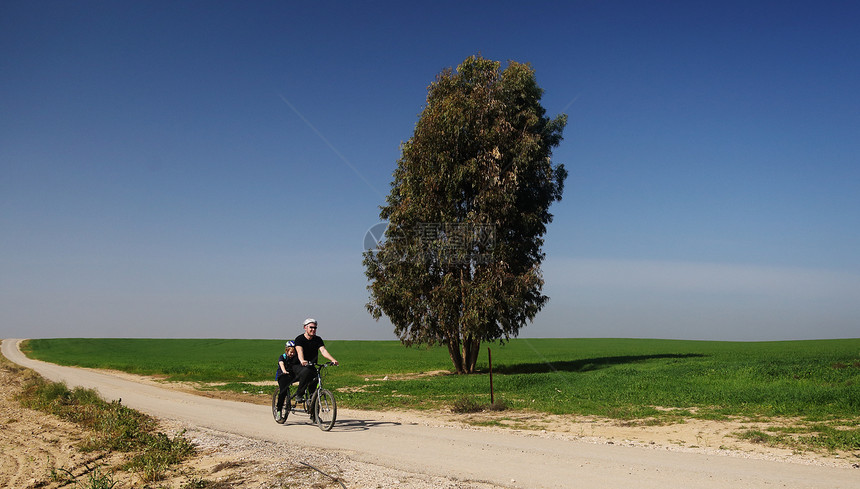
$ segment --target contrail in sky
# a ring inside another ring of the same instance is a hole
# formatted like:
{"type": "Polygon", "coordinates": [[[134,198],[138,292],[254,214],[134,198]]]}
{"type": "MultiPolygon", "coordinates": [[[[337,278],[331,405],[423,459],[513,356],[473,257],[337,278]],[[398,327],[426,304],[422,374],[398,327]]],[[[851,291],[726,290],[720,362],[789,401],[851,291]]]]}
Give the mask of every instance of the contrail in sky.
{"type": "Polygon", "coordinates": [[[374,187],[371,183],[326,137],[306,118],[303,115],[293,104],[281,94],[278,94],[282,101],[311,129],[329,148],[333,152],[339,157],[342,162],[346,165],[369,187],[378,195],[383,199],[386,197],[374,187]]]}
{"type": "Polygon", "coordinates": [[[561,112],[563,113],[567,111],[569,108],[571,106],[577,101],[581,94],[577,94],[562,110],[561,112]]]}

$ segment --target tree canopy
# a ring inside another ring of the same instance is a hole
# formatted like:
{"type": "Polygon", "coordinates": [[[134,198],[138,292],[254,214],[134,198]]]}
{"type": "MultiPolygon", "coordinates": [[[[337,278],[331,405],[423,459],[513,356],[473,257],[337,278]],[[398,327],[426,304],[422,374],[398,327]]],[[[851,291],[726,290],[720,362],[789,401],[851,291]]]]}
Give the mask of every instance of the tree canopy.
{"type": "Polygon", "coordinates": [[[502,70],[501,63],[472,55],[454,70],[445,69],[428,88],[427,102],[416,124],[413,136],[403,144],[389,193],[379,215],[389,223],[382,242],[363,256],[370,298],[366,309],[377,319],[386,314],[403,344],[446,344],[457,373],[473,373],[482,341],[508,340],[540,311],[549,298],[541,293],[544,282],[541,271],[543,238],[553,217],[548,207],[561,198],[567,173],[562,164],[552,165],[552,149],[560,144],[567,116],[547,117],[540,101],[543,91],[537,84],[532,66],[512,61],[502,70]]]}

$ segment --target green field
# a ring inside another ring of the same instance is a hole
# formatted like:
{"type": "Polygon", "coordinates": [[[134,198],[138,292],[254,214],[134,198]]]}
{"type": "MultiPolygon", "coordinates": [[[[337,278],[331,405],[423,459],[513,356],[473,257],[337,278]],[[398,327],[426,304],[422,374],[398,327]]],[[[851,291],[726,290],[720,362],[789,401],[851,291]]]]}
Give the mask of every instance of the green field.
{"type": "MultiPolygon", "coordinates": [[[[454,376],[446,348],[405,348],[395,341],[327,341],[327,348],[342,362],[340,367],[327,369],[326,386],[335,391],[340,407],[378,409],[457,409],[490,406],[487,347],[492,349],[494,390],[497,410],[599,416],[636,424],[673,423],[692,418],[752,421],[781,421],[764,430],[749,428],[736,435],[762,443],[805,449],[860,451],[860,339],[777,342],[719,342],[631,339],[517,339],[503,345],[485,345],[478,363],[481,374],[454,376]]],[[[161,376],[167,380],[199,382],[200,388],[245,392],[257,402],[266,402],[272,388],[261,388],[248,383],[273,379],[276,359],[283,350],[283,340],[163,339],[42,339],[28,341],[23,348],[32,357],[60,364],[121,370],[137,374],[161,376]]]]}
{"type": "MultiPolygon", "coordinates": [[[[504,345],[485,345],[478,363],[484,373],[467,376],[448,375],[420,376],[408,375],[452,369],[445,348],[405,348],[395,341],[327,341],[327,346],[342,363],[326,379],[327,386],[337,390],[341,406],[360,408],[440,408],[464,397],[489,402],[489,382],[486,347],[492,348],[495,396],[512,409],[528,409],[546,413],[595,415],[626,419],[637,419],[665,415],[665,408],[675,408],[675,415],[717,418],[724,416],[759,416],[802,417],[809,420],[856,419],[860,414],[860,339],[777,342],[716,342],[627,339],[516,339],[504,345]]],[[[29,356],[61,364],[114,369],[140,374],[165,376],[170,380],[231,383],[234,390],[255,390],[242,383],[273,379],[275,360],[282,351],[282,340],[160,339],[39,339],[28,342],[29,356]]]]}

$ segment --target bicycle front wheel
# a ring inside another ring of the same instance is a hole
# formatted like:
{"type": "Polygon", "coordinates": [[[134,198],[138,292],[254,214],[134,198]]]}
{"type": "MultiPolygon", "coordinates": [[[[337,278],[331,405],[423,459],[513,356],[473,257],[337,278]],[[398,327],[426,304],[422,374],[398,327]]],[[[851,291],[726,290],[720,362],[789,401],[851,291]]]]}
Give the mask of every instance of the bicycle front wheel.
{"type": "Polygon", "coordinates": [[[336,420],[336,411],[337,411],[335,398],[331,392],[325,389],[319,389],[315,395],[315,401],[313,404],[313,411],[316,423],[321,430],[328,431],[332,429],[336,420]]]}

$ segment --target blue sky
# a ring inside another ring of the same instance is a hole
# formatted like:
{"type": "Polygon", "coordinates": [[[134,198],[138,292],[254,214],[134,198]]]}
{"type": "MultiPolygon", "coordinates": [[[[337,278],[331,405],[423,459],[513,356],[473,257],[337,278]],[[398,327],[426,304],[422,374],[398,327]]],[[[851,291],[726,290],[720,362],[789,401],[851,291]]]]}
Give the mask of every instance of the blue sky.
{"type": "Polygon", "coordinates": [[[751,340],[857,337],[860,326],[860,36],[860,5],[842,2],[436,2],[413,6],[403,2],[88,2],[5,1],[0,10],[0,337],[84,336],[278,338],[295,336],[304,317],[317,316],[324,339],[394,339],[391,324],[369,318],[361,255],[365,233],[376,223],[403,142],[409,138],[434,75],[475,53],[494,60],[531,62],[545,91],[543,103],[549,115],[569,114],[565,137],[553,157],[570,171],[563,200],[553,206],[543,270],[550,302],[521,337],[638,337],[751,340]]]}

